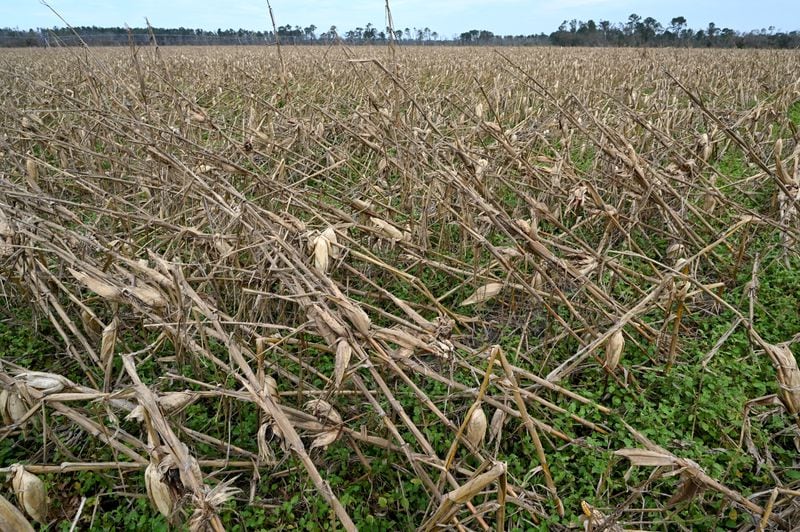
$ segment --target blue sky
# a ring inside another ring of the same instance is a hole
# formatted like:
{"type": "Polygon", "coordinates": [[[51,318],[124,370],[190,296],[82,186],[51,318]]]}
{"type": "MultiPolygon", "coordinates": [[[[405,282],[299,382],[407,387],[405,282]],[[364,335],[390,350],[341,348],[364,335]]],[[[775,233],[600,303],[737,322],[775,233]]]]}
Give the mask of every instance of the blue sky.
{"type": "MultiPolygon", "coordinates": [[[[712,20],[720,28],[728,27],[745,31],[773,26],[782,31],[800,30],[800,1],[782,0],[680,0],[668,2],[656,0],[389,0],[396,28],[427,27],[445,37],[471,29],[486,29],[498,34],[525,34],[554,31],[564,19],[625,21],[631,13],[653,17],[666,26],[674,16],[684,16],[692,28],[703,28],[712,20]]],[[[146,16],[154,26],[166,27],[267,29],[269,25],[265,0],[227,0],[223,2],[206,0],[50,0],[50,4],[71,24],[77,26],[143,26],[146,16]]],[[[371,22],[378,27],[385,27],[384,0],[271,0],[277,23],[305,26],[315,24],[322,31],[334,24],[342,31],[371,22]]],[[[38,0],[0,0],[0,27],[51,27],[63,24],[38,0]]]]}

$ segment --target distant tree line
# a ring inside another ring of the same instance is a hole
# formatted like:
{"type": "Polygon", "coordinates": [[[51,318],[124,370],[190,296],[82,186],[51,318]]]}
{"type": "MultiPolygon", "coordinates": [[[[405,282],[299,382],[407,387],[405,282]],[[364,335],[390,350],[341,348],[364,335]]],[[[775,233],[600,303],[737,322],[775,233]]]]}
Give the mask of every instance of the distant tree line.
{"type": "Polygon", "coordinates": [[[612,23],[606,20],[595,21],[565,20],[556,31],[550,34],[549,39],[552,44],[560,46],[660,46],[709,47],[738,48],[800,48],[800,32],[796,30],[788,32],[776,32],[774,25],[767,28],[745,32],[740,32],[730,28],[721,28],[711,21],[706,27],[694,30],[688,27],[687,19],[682,16],[673,17],[666,27],[652,17],[644,18],[634,12],[624,23],[612,23]]]}
{"type": "Polygon", "coordinates": [[[0,47],[38,47],[79,45],[82,41],[92,46],[137,45],[149,44],[154,39],[159,45],[239,45],[272,44],[279,40],[284,44],[304,45],[335,42],[341,40],[351,44],[384,43],[391,39],[410,44],[465,45],[496,45],[617,46],[658,46],[756,48],[800,48],[800,31],[776,31],[774,27],[744,32],[719,27],[713,22],[700,29],[690,29],[686,17],[676,16],[665,26],[652,17],[642,17],[634,12],[625,22],[613,23],[607,20],[565,20],[555,32],[525,35],[496,35],[491,31],[473,29],[448,38],[428,28],[381,29],[371,23],[341,32],[335,25],[323,32],[314,24],[308,26],[288,25],[277,26],[276,31],[262,31],[223,29],[211,30],[184,28],[132,28],[83,26],[74,28],[0,29],[0,47]]]}

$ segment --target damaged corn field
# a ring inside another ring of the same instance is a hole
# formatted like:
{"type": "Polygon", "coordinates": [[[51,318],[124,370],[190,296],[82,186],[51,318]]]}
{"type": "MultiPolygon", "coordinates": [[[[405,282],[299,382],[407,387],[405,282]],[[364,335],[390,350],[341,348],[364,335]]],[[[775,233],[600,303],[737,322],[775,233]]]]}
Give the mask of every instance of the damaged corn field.
{"type": "Polygon", "coordinates": [[[0,433],[0,521],[5,529],[354,530],[788,530],[800,527],[800,373],[795,357],[800,353],[800,56],[792,51],[351,47],[332,47],[63,49],[3,51],[0,57],[0,403],[4,423],[0,433]]]}

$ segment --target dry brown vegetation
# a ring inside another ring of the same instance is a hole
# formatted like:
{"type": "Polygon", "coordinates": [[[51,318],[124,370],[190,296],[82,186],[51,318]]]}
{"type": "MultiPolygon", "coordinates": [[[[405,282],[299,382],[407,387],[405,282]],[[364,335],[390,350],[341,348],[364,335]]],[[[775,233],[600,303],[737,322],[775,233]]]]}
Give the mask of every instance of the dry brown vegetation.
{"type": "MultiPolygon", "coordinates": [[[[28,472],[58,485],[60,476],[93,470],[131,497],[147,492],[160,512],[195,529],[221,529],[248,505],[270,509],[298,492],[325,500],[333,512],[317,525],[351,527],[358,506],[378,507],[374,499],[340,501],[346,487],[329,476],[360,483],[388,456],[390,482],[422,495],[403,511],[423,529],[566,526],[582,515],[589,530],[667,526],[695,501],[704,513],[739,511],[737,527],[783,528],[798,525],[790,465],[773,463],[765,482],[741,490],[668,441],[654,442],[612,397],[648,397],[650,376],[667,379],[701,363],[709,382],[723,372],[727,338],[741,333],[765,390],[777,394],[747,407],[784,406],[777,416],[785,437],[764,445],[790,447],[800,398],[792,335],[774,339],[760,328],[760,271],[798,266],[798,133],[790,115],[800,97],[800,54],[757,51],[333,48],[275,48],[6,51],[0,57],[0,277],[7,322],[44,331],[54,339],[50,353],[1,360],[3,437],[28,472]],[[580,473],[581,487],[565,476],[572,456],[593,448],[600,471],[580,473]],[[724,335],[699,333],[703,320],[724,320],[724,335]],[[594,435],[612,438],[605,448],[592,447],[594,435]]],[[[73,498],[52,490],[48,520],[91,522],[73,498]]],[[[718,443],[748,458],[765,451],[746,437],[718,443]]]]}

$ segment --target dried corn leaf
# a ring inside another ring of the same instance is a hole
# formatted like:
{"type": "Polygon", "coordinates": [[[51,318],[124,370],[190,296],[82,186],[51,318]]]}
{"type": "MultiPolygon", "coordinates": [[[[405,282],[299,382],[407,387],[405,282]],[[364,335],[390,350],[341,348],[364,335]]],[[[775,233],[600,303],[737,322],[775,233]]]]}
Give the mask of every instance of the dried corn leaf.
{"type": "Polygon", "coordinates": [[[669,508],[681,502],[693,500],[699,493],[703,491],[703,485],[692,476],[687,474],[681,475],[681,484],[676,492],[668,501],[665,508],[669,508]]]}
{"type": "Polygon", "coordinates": [[[407,349],[428,349],[428,344],[417,336],[403,330],[395,328],[379,328],[374,330],[374,336],[378,339],[396,344],[402,348],[407,349]]]}
{"type": "Polygon", "coordinates": [[[113,356],[115,350],[119,323],[118,319],[115,316],[110,323],[103,329],[102,334],[100,354],[100,359],[103,367],[107,367],[113,356]]]}
{"type": "Polygon", "coordinates": [[[80,272],[71,268],[66,268],[77,280],[91,291],[105,299],[113,301],[120,301],[122,291],[114,285],[98,279],[84,272],[80,272]]]}
{"type": "Polygon", "coordinates": [[[304,405],[304,409],[308,412],[316,416],[327,419],[327,421],[338,425],[342,423],[342,418],[338,412],[333,407],[330,403],[322,399],[315,399],[310,401],[309,401],[304,405]]]}
{"type": "Polygon", "coordinates": [[[632,465],[638,466],[655,467],[675,465],[676,458],[672,455],[650,450],[631,448],[616,450],[613,454],[629,459],[632,465]]]}
{"type": "Polygon", "coordinates": [[[158,290],[146,284],[140,284],[129,288],[133,295],[145,304],[154,308],[161,308],[167,306],[167,301],[163,294],[158,290]]]}
{"type": "Polygon", "coordinates": [[[257,433],[258,455],[260,460],[266,463],[272,464],[276,462],[276,457],[269,444],[266,436],[270,426],[269,422],[261,424],[257,433]]]}
{"type": "Polygon", "coordinates": [[[324,449],[334,442],[335,442],[339,435],[339,429],[332,429],[327,431],[323,432],[313,440],[310,446],[311,449],[319,447],[324,449]]]}

